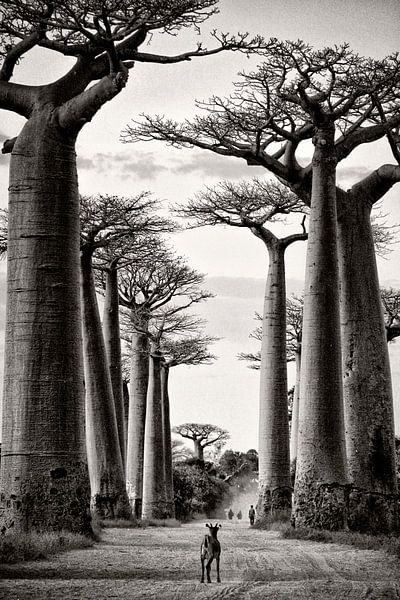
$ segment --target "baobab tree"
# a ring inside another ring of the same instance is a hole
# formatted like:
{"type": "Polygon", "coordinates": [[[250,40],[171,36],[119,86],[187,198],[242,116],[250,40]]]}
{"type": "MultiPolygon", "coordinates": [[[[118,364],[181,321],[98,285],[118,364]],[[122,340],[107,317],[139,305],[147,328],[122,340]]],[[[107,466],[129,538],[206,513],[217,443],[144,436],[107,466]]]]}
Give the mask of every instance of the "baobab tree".
{"type": "Polygon", "coordinates": [[[204,461],[204,448],[218,444],[221,448],[230,437],[229,433],[227,430],[211,424],[186,423],[184,424],[173,427],[173,432],[186,439],[192,440],[194,444],[194,448],[195,458],[201,461],[204,461]]]}
{"type": "Polygon", "coordinates": [[[156,32],[176,34],[183,28],[195,28],[216,12],[218,0],[178,0],[173,2],[138,0],[97,0],[47,1],[9,0],[0,4],[0,109],[14,112],[28,120],[16,138],[5,142],[2,152],[10,152],[8,275],[3,421],[2,493],[6,507],[2,517],[3,527],[55,529],[65,528],[80,531],[91,531],[88,516],[89,488],[85,449],[83,371],[80,331],[79,276],[79,205],[75,145],[78,134],[100,109],[126,86],[129,71],[136,62],[171,64],[227,50],[246,51],[263,45],[262,39],[248,40],[246,36],[214,35],[216,47],[207,49],[200,44],[194,49],[175,56],[141,52],[138,48],[156,32]],[[47,50],[49,55],[66,57],[66,73],[50,84],[22,85],[10,80],[18,74],[18,63],[36,49],[47,50]]]}
{"type": "MultiPolygon", "coordinates": [[[[175,337],[171,338],[168,336],[161,341],[161,351],[163,359],[161,365],[161,388],[162,410],[162,420],[164,455],[164,465],[166,488],[166,497],[167,505],[173,505],[174,501],[172,455],[172,448],[170,414],[169,383],[170,369],[180,365],[188,365],[192,366],[210,364],[217,358],[209,352],[208,347],[210,344],[215,342],[217,338],[198,333],[198,334],[175,337]]],[[[197,328],[202,323],[197,319],[197,328]]]]}
{"type": "MultiPolygon", "coordinates": [[[[153,373],[156,379],[152,393],[158,395],[160,391],[159,373],[160,361],[157,335],[151,339],[150,323],[153,316],[168,321],[172,315],[212,296],[209,292],[201,289],[204,276],[189,267],[181,257],[176,256],[161,243],[159,248],[147,257],[143,257],[140,263],[128,265],[119,271],[119,301],[121,306],[127,309],[131,350],[130,398],[129,407],[127,451],[126,485],[133,512],[139,518],[142,512],[143,468],[146,413],[146,405],[149,399],[148,383],[150,347],[153,343],[153,356],[157,361],[153,373]],[[165,308],[172,300],[179,305],[165,308]]],[[[155,423],[155,435],[160,433],[157,423],[157,416],[153,415],[151,423],[155,423]]],[[[158,408],[157,400],[152,399],[152,405],[158,408]]]]}
{"type": "MultiPolygon", "coordinates": [[[[103,334],[114,399],[123,466],[125,472],[126,462],[127,421],[128,409],[126,412],[123,388],[119,307],[118,272],[127,265],[140,263],[143,256],[149,257],[158,249],[159,241],[157,234],[175,231],[177,227],[171,220],[157,216],[152,212],[159,206],[154,199],[147,204],[142,205],[140,217],[132,225],[132,230],[129,235],[116,238],[111,236],[107,244],[97,249],[94,258],[96,289],[104,297],[103,316],[103,334]]],[[[126,224],[136,219],[136,214],[126,216],[126,224]]]]}
{"type": "Polygon", "coordinates": [[[250,232],[261,240],[265,246],[269,257],[269,268],[266,282],[262,323],[262,337],[260,371],[259,430],[259,495],[257,515],[261,517],[276,509],[291,507],[292,488],[290,478],[289,437],[287,413],[286,325],[286,302],[285,251],[294,242],[308,239],[303,225],[300,233],[278,238],[267,224],[281,220],[284,215],[293,212],[305,212],[305,206],[295,194],[283,186],[272,182],[256,180],[237,183],[225,182],[201,192],[185,206],[176,210],[178,214],[189,218],[196,226],[213,225],[221,225],[248,228],[250,232]]]}
{"type": "Polygon", "coordinates": [[[397,129],[400,123],[400,103],[398,93],[400,74],[399,56],[394,54],[380,61],[357,56],[346,46],[316,50],[299,42],[277,42],[264,52],[265,60],[254,72],[242,75],[235,93],[228,98],[213,97],[208,103],[198,103],[207,114],[179,123],[160,117],[146,116],[143,121],[125,129],[125,141],[159,139],[179,147],[194,146],[227,156],[241,158],[251,165],[263,166],[284,182],[311,207],[304,320],[303,346],[308,348],[303,365],[303,447],[298,474],[294,516],[296,523],[332,528],[345,526],[346,487],[350,479],[353,485],[348,504],[348,524],[352,529],[382,531],[397,528],[396,482],[394,460],[394,428],[390,368],[385,339],[370,215],[371,209],[400,178],[400,166],[385,164],[346,191],[335,185],[336,166],[361,145],[387,137],[397,162],[399,157],[396,142],[397,129]],[[300,149],[310,139],[314,145],[313,161],[303,167],[298,160],[300,149]],[[318,501],[322,490],[328,492],[326,508],[318,501]],[[314,443],[321,450],[318,459],[310,454],[314,443]],[[341,313],[339,318],[339,272],[341,281],[341,313]],[[340,322],[342,337],[342,360],[339,341],[340,322]],[[344,412],[342,405],[342,364],[343,371],[344,412]]]}
{"type": "Polygon", "coordinates": [[[104,196],[81,196],[80,220],[81,224],[81,279],[83,324],[82,328],[86,401],[86,429],[88,462],[91,487],[91,500],[92,510],[102,517],[123,518],[129,516],[130,509],[125,486],[123,455],[125,443],[122,431],[123,421],[121,417],[122,408],[122,397],[115,398],[114,392],[122,391],[122,385],[113,389],[96,296],[96,292],[93,271],[93,256],[97,249],[106,247],[128,238],[132,247],[136,235],[149,233],[157,228],[160,220],[153,213],[158,203],[145,192],[132,198],[123,198],[104,196]]]}
{"type": "MultiPolygon", "coordinates": [[[[297,439],[300,384],[301,352],[302,324],[303,300],[302,296],[297,296],[293,295],[286,299],[286,356],[287,362],[295,361],[295,384],[293,394],[293,401],[291,422],[290,445],[291,474],[294,470],[293,465],[297,455],[297,439]]],[[[259,371],[261,360],[261,350],[254,353],[240,353],[238,356],[239,360],[244,360],[250,363],[248,367],[259,371]]],[[[260,324],[250,335],[250,337],[262,343],[262,327],[260,324]]],[[[260,314],[256,313],[255,318],[258,322],[262,322],[262,318],[260,314]]]]}
{"type": "Polygon", "coordinates": [[[166,518],[175,516],[172,474],[172,457],[170,429],[168,387],[163,367],[165,360],[162,353],[162,341],[170,335],[187,333],[195,331],[201,322],[197,317],[184,313],[185,309],[205,299],[202,294],[193,290],[184,304],[175,305],[171,304],[166,305],[153,317],[149,331],[150,350],[149,355],[149,378],[146,403],[146,414],[144,444],[143,473],[143,495],[142,518],[166,518]]]}

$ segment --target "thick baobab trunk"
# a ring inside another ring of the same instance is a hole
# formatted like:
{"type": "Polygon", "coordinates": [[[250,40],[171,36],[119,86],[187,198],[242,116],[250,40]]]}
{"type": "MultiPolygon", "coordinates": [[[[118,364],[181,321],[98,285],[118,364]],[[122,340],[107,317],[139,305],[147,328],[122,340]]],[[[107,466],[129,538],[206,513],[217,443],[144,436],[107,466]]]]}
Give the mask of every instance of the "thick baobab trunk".
{"type": "Polygon", "coordinates": [[[269,267],[265,293],[263,321],[260,374],[259,437],[259,495],[257,507],[257,518],[261,519],[272,511],[290,508],[292,491],[290,477],[289,440],[286,349],[286,304],[284,256],[285,247],[280,240],[271,240],[267,245],[269,253],[269,267]]]}
{"type": "MultiPolygon", "coordinates": [[[[145,436],[146,405],[149,371],[149,355],[148,338],[146,334],[135,331],[132,333],[131,352],[131,368],[129,394],[129,405],[126,474],[126,485],[130,504],[135,517],[140,518],[142,513],[143,481],[144,440],[145,436]]],[[[145,330],[148,324],[143,324],[145,330]]]]}
{"type": "Polygon", "coordinates": [[[194,454],[196,459],[200,461],[204,462],[204,448],[201,444],[201,440],[195,439],[193,440],[194,444],[194,454]]]}
{"type": "Polygon", "coordinates": [[[347,202],[343,204],[339,220],[339,238],[341,281],[341,308],[344,390],[344,405],[347,457],[352,488],[349,498],[349,527],[356,530],[382,532],[397,529],[397,489],[395,459],[394,419],[390,368],[370,217],[372,203],[365,196],[359,197],[355,190],[348,194],[347,202]]]}
{"type": "Polygon", "coordinates": [[[124,427],[126,434],[125,450],[125,454],[126,456],[127,448],[128,426],[129,406],[129,386],[128,382],[123,379],[123,394],[124,416],[124,427]]]}
{"type": "Polygon", "coordinates": [[[333,124],[318,129],[314,138],[315,148],[313,159],[313,171],[309,237],[307,254],[302,343],[302,356],[297,460],[293,520],[296,526],[308,526],[333,530],[345,527],[347,519],[346,509],[347,477],[345,450],[340,337],[338,262],[335,176],[336,160],[334,152],[334,139],[333,124]]]}
{"type": "Polygon", "coordinates": [[[173,477],[172,454],[171,432],[170,415],[170,408],[168,388],[169,372],[169,367],[162,363],[161,370],[161,383],[162,405],[162,417],[163,439],[164,461],[165,484],[166,496],[166,509],[168,517],[175,518],[173,477]]]}
{"type": "Polygon", "coordinates": [[[50,108],[33,114],[18,137],[11,157],[10,174],[7,310],[2,437],[1,486],[1,530],[67,530],[91,534],[89,503],[90,493],[86,456],[84,428],[84,397],[79,294],[79,204],[74,143],[74,137],[63,132],[52,119],[50,108]]]}
{"type": "Polygon", "coordinates": [[[143,494],[142,519],[163,519],[167,517],[164,469],[164,459],[161,398],[161,355],[156,351],[151,351],[149,358],[149,374],[146,415],[144,457],[143,470],[143,494]]]}
{"type": "Polygon", "coordinates": [[[91,252],[82,251],[81,256],[81,281],[83,316],[83,335],[86,399],[86,430],[88,461],[91,487],[91,510],[101,518],[130,518],[130,509],[125,484],[117,427],[114,402],[99,314],[93,277],[91,261],[91,252]]]}
{"type": "Polygon", "coordinates": [[[291,480],[294,484],[297,456],[298,436],[299,405],[300,397],[300,386],[301,364],[301,350],[300,348],[295,352],[296,375],[293,397],[292,418],[291,422],[290,445],[291,480]]]}
{"type": "Polygon", "coordinates": [[[117,269],[112,266],[106,271],[106,289],[104,301],[103,324],[104,339],[109,369],[114,400],[118,434],[123,466],[125,470],[126,458],[126,438],[122,376],[121,349],[119,310],[118,275],[117,269]]]}

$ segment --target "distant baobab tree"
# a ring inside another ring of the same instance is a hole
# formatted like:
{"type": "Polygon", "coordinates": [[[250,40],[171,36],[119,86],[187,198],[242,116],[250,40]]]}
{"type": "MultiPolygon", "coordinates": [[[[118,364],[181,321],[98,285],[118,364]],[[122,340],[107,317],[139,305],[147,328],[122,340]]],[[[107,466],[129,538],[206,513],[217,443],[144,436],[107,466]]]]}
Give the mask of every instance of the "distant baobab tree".
{"type": "MultiPolygon", "coordinates": [[[[156,474],[162,466],[162,448],[159,444],[162,440],[156,413],[150,418],[146,408],[150,404],[161,416],[161,382],[160,375],[161,361],[159,332],[153,335],[151,331],[151,322],[157,318],[164,322],[163,331],[168,332],[170,325],[176,333],[176,324],[169,324],[169,320],[182,311],[212,296],[209,292],[201,288],[205,276],[189,267],[185,261],[160,242],[159,247],[152,253],[137,263],[126,265],[119,273],[119,304],[126,309],[125,318],[125,331],[129,338],[131,353],[130,394],[128,427],[126,481],[130,504],[135,515],[140,517],[142,513],[143,473],[145,442],[145,424],[147,419],[158,441],[155,454],[152,449],[148,454],[148,465],[152,464],[151,472],[156,474]],[[151,394],[149,390],[149,366],[150,362],[152,366],[151,394]]],[[[155,477],[151,476],[154,486],[158,485],[155,477]]],[[[154,495],[158,494],[154,487],[154,495]]],[[[156,503],[153,510],[157,510],[156,503]]],[[[154,513],[151,518],[156,518],[154,513]]]]}
{"type": "Polygon", "coordinates": [[[160,350],[162,355],[161,370],[162,425],[163,429],[164,459],[167,504],[173,504],[174,500],[173,481],[173,463],[171,434],[170,411],[169,381],[171,369],[181,365],[187,365],[194,366],[211,364],[216,358],[208,349],[209,345],[217,340],[217,338],[206,335],[198,331],[202,325],[201,321],[196,319],[194,331],[187,334],[183,332],[178,336],[166,336],[166,338],[161,340],[160,350]]]}
{"type": "Polygon", "coordinates": [[[131,513],[125,485],[125,443],[124,428],[118,309],[118,295],[117,278],[117,264],[121,257],[121,252],[129,246],[131,262],[136,245],[136,254],[140,253],[140,247],[145,245],[145,237],[165,226],[165,221],[154,214],[159,203],[144,191],[137,196],[128,198],[104,195],[81,196],[80,208],[82,322],[83,350],[86,400],[85,404],[88,463],[91,488],[91,510],[101,518],[126,518],[131,513]],[[114,269],[108,269],[106,307],[112,314],[107,314],[105,319],[107,346],[104,339],[97,300],[93,264],[94,257],[99,250],[103,251],[103,266],[106,256],[114,255],[114,269]],[[110,364],[119,367],[118,380],[111,375],[110,364]],[[111,356],[110,344],[118,355],[111,356]],[[114,331],[109,333],[110,316],[114,331]],[[116,295],[116,306],[111,305],[116,295]]]}
{"type": "Polygon", "coordinates": [[[173,432],[186,439],[192,440],[194,444],[194,448],[195,458],[201,461],[204,461],[204,448],[217,444],[221,446],[225,445],[226,441],[231,437],[227,430],[211,424],[190,423],[186,423],[181,425],[173,427],[173,432]]]}
{"type": "Polygon", "coordinates": [[[177,214],[189,219],[190,226],[220,225],[247,229],[263,242],[269,257],[269,266],[266,280],[261,340],[259,426],[259,496],[257,513],[259,517],[291,506],[292,489],[290,478],[289,435],[287,415],[286,322],[286,299],[285,254],[287,248],[295,242],[307,240],[303,218],[301,232],[279,238],[272,232],[270,223],[278,222],[291,213],[307,211],[304,204],[292,191],[275,182],[255,180],[236,183],[226,181],[200,192],[184,206],[176,209],[177,214]]]}

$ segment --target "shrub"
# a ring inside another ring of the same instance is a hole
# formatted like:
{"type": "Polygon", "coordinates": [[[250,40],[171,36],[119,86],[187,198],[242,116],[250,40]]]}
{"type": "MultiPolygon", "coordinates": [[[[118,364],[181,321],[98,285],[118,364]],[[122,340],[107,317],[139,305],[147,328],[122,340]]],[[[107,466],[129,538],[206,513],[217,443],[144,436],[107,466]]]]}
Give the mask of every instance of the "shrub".
{"type": "Polygon", "coordinates": [[[266,515],[260,518],[257,518],[255,523],[254,528],[260,529],[280,531],[285,531],[290,524],[291,514],[291,510],[275,510],[272,514],[266,515]]]}
{"type": "Polygon", "coordinates": [[[223,506],[230,503],[230,491],[229,487],[225,482],[211,474],[206,464],[193,464],[181,463],[174,466],[174,480],[175,510],[177,519],[185,521],[195,517],[197,515],[205,515],[210,518],[224,518],[224,513],[223,506]]]}

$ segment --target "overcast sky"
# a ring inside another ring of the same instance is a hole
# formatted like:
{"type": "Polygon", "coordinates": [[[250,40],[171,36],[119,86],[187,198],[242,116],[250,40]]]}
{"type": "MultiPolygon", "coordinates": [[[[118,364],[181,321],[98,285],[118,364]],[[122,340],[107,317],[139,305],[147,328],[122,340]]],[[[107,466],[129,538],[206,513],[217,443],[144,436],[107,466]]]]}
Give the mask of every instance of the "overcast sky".
{"type": "MultiPolygon", "coordinates": [[[[159,143],[121,144],[120,133],[131,119],[138,119],[141,113],[162,114],[177,119],[189,118],[196,112],[194,100],[207,100],[212,94],[228,95],[239,71],[253,68],[258,62],[235,52],[173,65],[137,64],[130,74],[128,85],[119,96],[105,106],[80,135],[77,146],[80,189],[85,194],[106,193],[132,196],[143,190],[150,190],[167,205],[184,202],[205,184],[212,185],[223,179],[235,180],[267,175],[261,168],[249,167],[238,159],[219,157],[200,150],[176,150],[159,143]]],[[[185,231],[174,237],[173,242],[178,252],[186,256],[191,266],[208,275],[208,287],[218,295],[198,312],[209,319],[208,333],[224,338],[212,349],[220,358],[212,367],[176,367],[171,374],[171,417],[173,424],[189,421],[214,423],[229,430],[232,439],[227,446],[238,450],[257,449],[258,375],[236,359],[237,352],[256,349],[256,344],[247,338],[254,325],[254,311],[262,311],[262,297],[268,262],[264,246],[246,230],[214,228],[185,231]]],[[[232,33],[243,31],[281,39],[301,39],[317,47],[348,42],[354,51],[379,59],[399,49],[399,33],[400,3],[396,0],[279,0],[220,0],[220,14],[202,25],[201,38],[211,45],[207,33],[215,28],[232,33]]],[[[382,164],[394,161],[384,142],[359,149],[339,168],[338,183],[346,188],[382,164]]],[[[16,71],[15,82],[35,84],[49,82],[66,71],[70,60],[35,50],[16,71]]],[[[154,34],[149,51],[173,54],[195,48],[199,37],[188,31],[176,37],[154,34]]],[[[288,291],[301,291],[304,273],[305,243],[296,243],[287,250],[288,291]]],[[[400,286],[400,250],[396,247],[387,260],[378,260],[381,283],[400,286]]],[[[397,428],[400,433],[400,344],[392,344],[391,350],[394,379],[397,428]]],[[[24,119],[2,111],[0,119],[0,140],[17,135],[24,119]]],[[[390,223],[400,223],[399,189],[395,188],[385,198],[383,209],[390,223]]],[[[0,204],[6,206],[7,197],[8,157],[0,155],[0,204]]],[[[293,384],[293,368],[289,366],[289,384],[293,384]]],[[[299,227],[295,222],[290,231],[299,227]]],[[[6,266],[1,262],[0,271],[6,266]]]]}

